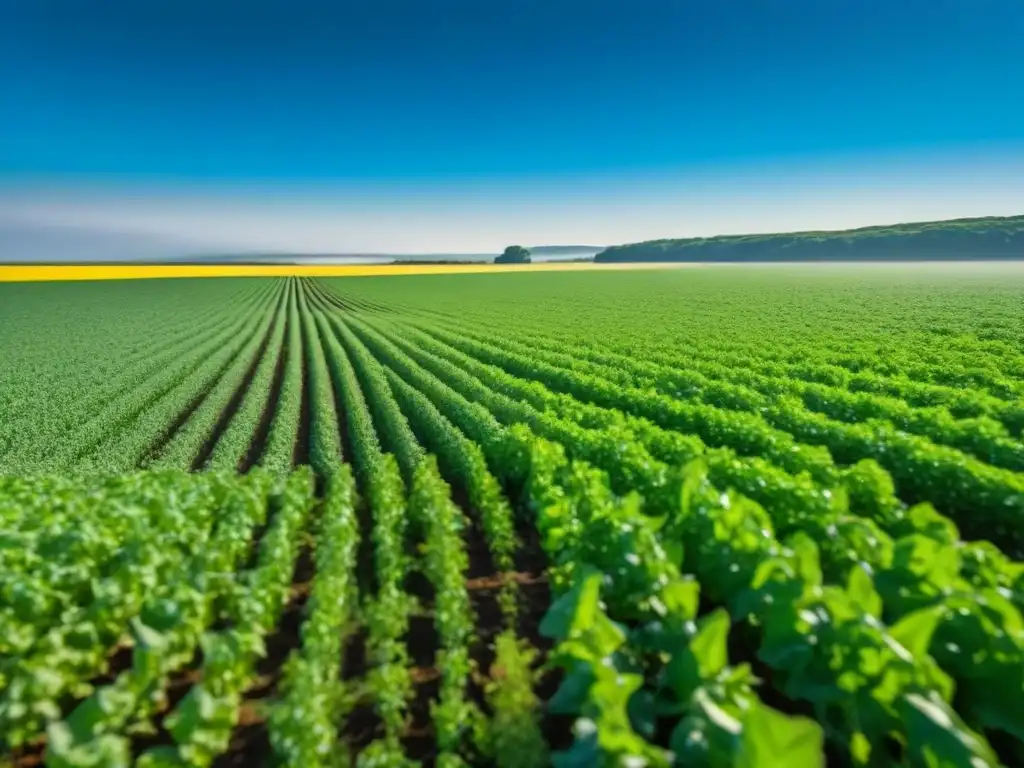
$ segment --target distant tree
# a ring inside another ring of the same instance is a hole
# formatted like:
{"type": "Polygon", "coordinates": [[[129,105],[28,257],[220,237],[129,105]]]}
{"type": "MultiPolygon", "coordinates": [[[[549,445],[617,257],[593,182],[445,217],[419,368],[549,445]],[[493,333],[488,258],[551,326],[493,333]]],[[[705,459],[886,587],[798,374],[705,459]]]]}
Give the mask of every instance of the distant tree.
{"type": "Polygon", "coordinates": [[[531,258],[530,251],[524,247],[517,245],[513,245],[506,248],[503,254],[495,258],[495,264],[522,264],[531,262],[531,258]]]}

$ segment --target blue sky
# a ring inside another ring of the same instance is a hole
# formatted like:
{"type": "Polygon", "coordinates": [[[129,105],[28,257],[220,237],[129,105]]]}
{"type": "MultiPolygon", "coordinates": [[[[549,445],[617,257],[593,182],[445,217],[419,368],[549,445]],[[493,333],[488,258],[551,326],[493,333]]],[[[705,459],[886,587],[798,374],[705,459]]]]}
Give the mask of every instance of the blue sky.
{"type": "Polygon", "coordinates": [[[722,232],[838,227],[904,219],[1024,212],[1024,5],[1016,0],[709,0],[702,2],[577,0],[357,2],[182,0],[0,0],[0,218],[180,237],[231,248],[429,252],[497,250],[509,241],[598,243],[722,232]]]}

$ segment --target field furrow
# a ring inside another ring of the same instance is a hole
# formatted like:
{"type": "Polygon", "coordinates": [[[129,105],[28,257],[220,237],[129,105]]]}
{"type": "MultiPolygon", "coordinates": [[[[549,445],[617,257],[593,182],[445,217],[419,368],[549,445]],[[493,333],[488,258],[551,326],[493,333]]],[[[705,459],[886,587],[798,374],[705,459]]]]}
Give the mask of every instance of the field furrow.
{"type": "Polygon", "coordinates": [[[559,366],[510,345],[499,347],[445,334],[444,339],[465,353],[502,368],[512,375],[532,379],[588,402],[648,418],[662,427],[695,434],[712,445],[733,448],[743,455],[765,457],[790,472],[808,471],[819,481],[834,482],[838,471],[829,454],[843,466],[874,458],[891,473],[905,502],[928,501],[955,517],[973,538],[995,537],[1013,553],[1020,553],[1021,533],[1018,524],[1024,515],[1024,474],[985,464],[959,451],[878,423],[847,424],[780,399],[756,411],[743,411],[698,400],[677,400],[650,387],[640,388],[621,375],[613,378],[559,366]],[[830,453],[811,459],[806,448],[819,445],[830,453]]]}
{"type": "Polygon", "coordinates": [[[272,336],[272,328],[283,321],[284,295],[282,291],[281,300],[274,312],[265,315],[256,331],[214,385],[194,408],[180,415],[177,421],[167,432],[165,442],[153,449],[146,466],[165,468],[191,469],[196,466],[201,466],[225,424],[236,411],[244,391],[261,359],[265,355],[272,336]]]}
{"type": "Polygon", "coordinates": [[[298,307],[298,294],[301,289],[299,282],[294,280],[290,284],[287,310],[288,320],[281,360],[280,388],[269,415],[270,421],[263,450],[258,459],[259,466],[275,471],[286,472],[292,466],[300,435],[304,394],[304,378],[302,330],[298,307]]]}
{"type": "MultiPolygon", "coordinates": [[[[651,386],[664,394],[685,398],[722,398],[734,408],[753,411],[765,410],[776,398],[791,397],[810,410],[851,423],[882,419],[895,427],[965,451],[998,466],[1017,471],[1024,469],[1024,444],[1007,432],[1021,429],[1011,405],[999,401],[1001,408],[994,407],[980,416],[959,417],[948,406],[914,407],[897,398],[867,391],[857,392],[828,384],[760,373],[764,366],[762,358],[750,357],[724,364],[711,357],[700,358],[697,350],[685,349],[670,354],[656,351],[627,354],[611,352],[601,347],[575,346],[572,356],[564,354],[565,344],[545,337],[512,340],[458,323],[457,333],[482,342],[513,342],[517,348],[527,347],[545,360],[601,376],[619,378],[633,386],[651,386]],[[1007,424],[1001,423],[988,414],[993,412],[1007,420],[1007,424]]],[[[823,372],[819,377],[812,371],[812,378],[827,379],[823,372]]],[[[429,333],[430,325],[420,325],[429,333]]]]}
{"type": "Polygon", "coordinates": [[[253,466],[262,449],[276,405],[283,376],[284,359],[283,346],[289,320],[286,312],[280,312],[265,350],[249,382],[242,393],[241,401],[233,414],[226,410],[227,423],[218,425],[209,436],[213,443],[211,452],[200,468],[219,470],[244,471],[253,466]]]}

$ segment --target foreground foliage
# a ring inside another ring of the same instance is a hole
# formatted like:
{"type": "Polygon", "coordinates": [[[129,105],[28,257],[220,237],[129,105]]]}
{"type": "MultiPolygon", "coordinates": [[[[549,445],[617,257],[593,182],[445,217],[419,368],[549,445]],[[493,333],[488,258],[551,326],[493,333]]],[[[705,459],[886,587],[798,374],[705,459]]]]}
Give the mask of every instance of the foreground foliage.
{"type": "Polygon", "coordinates": [[[1024,762],[1024,324],[1020,323],[1024,278],[1014,273],[845,272],[566,274],[334,281],[282,280],[140,285],[138,302],[115,286],[40,286],[2,308],[0,412],[0,745],[12,760],[65,768],[210,766],[224,760],[294,766],[561,766],[994,765],[1024,762]],[[92,312],[96,319],[70,338],[64,329],[92,312]],[[52,326],[37,310],[60,297],[52,326]]]}

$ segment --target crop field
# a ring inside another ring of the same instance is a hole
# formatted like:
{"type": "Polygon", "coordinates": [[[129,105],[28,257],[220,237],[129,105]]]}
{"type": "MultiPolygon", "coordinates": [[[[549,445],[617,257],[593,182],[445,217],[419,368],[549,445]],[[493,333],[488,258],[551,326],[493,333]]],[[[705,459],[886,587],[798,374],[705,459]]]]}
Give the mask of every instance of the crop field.
{"type": "Polygon", "coordinates": [[[1024,270],[1011,266],[886,265],[363,277],[253,277],[2,284],[0,293],[0,765],[93,768],[199,766],[660,766],[1022,766],[1024,754],[1024,270]]]}

